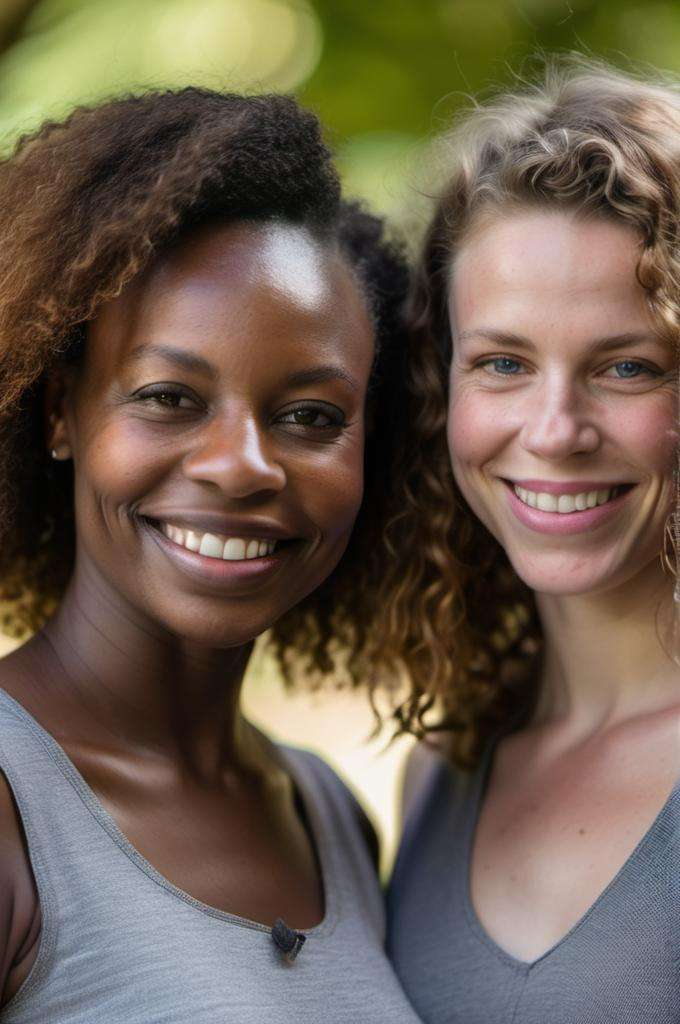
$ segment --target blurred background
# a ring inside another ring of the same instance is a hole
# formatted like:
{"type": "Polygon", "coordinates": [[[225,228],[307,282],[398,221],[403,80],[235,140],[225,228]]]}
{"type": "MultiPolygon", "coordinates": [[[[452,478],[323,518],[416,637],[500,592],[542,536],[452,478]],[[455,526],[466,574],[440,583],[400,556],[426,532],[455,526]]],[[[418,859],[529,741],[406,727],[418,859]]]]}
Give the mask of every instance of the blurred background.
{"type": "MultiPolygon", "coordinates": [[[[62,118],[74,104],[89,103],[123,92],[189,84],[248,91],[291,91],[318,113],[325,125],[349,194],[367,200],[416,246],[441,165],[439,139],[457,109],[470,103],[470,95],[512,82],[514,73],[528,73],[539,51],[574,50],[629,68],[631,62],[680,73],[680,3],[676,0],[0,0],[0,145],[6,152],[18,137],[47,118],[62,118]]],[[[360,795],[384,835],[383,871],[388,869],[397,836],[396,797],[400,772],[410,743],[404,738],[386,748],[386,736],[367,742],[374,722],[364,697],[341,692],[285,695],[269,661],[258,651],[247,686],[246,703],[250,716],[279,738],[316,749],[329,759],[360,795]]],[[[0,652],[11,645],[0,638],[0,652]]]]}

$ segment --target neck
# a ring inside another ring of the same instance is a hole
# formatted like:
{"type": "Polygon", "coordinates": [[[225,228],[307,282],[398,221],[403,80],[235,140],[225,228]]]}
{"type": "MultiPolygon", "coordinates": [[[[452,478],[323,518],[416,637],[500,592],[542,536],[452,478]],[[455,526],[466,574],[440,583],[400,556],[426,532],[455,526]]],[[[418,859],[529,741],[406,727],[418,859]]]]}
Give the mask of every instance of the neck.
{"type": "Polygon", "coordinates": [[[545,656],[540,697],[534,718],[537,724],[559,721],[580,732],[589,732],[629,717],[653,712],[678,703],[680,692],[678,668],[672,657],[672,624],[674,616],[672,587],[660,564],[652,563],[634,581],[600,594],[567,596],[537,595],[537,603],[545,637],[545,656]]]}
{"type": "Polygon", "coordinates": [[[51,692],[58,692],[59,703],[64,709],[64,733],[68,733],[68,705],[78,710],[71,720],[90,727],[113,744],[152,752],[182,762],[187,770],[207,775],[219,772],[224,763],[249,761],[253,738],[238,708],[242,681],[252,647],[250,643],[233,648],[214,649],[182,639],[143,617],[100,579],[77,570],[57,613],[33,642],[35,655],[49,663],[50,671],[39,676],[48,679],[51,692]]]}

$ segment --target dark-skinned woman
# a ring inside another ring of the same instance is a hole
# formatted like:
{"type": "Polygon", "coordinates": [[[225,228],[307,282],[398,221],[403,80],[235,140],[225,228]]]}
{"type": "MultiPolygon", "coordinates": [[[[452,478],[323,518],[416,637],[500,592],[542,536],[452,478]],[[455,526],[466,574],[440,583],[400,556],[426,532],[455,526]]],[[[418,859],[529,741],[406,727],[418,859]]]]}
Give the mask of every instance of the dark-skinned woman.
{"type": "Polygon", "coordinates": [[[368,581],[379,568],[380,488],[372,483],[362,501],[364,472],[382,461],[399,388],[398,308],[406,271],[374,219],[340,202],[338,182],[314,117],[283,97],[244,98],[190,89],[110,102],[39,130],[0,166],[1,477],[2,523],[0,578],[9,627],[34,634],[0,665],[0,1020],[5,1024],[148,1024],[285,1021],[415,1021],[384,956],[381,901],[361,812],[338,780],[312,755],[275,746],[241,717],[238,694],[254,638],[277,623],[274,643],[289,672],[301,656],[320,671],[330,667],[332,638],[351,637],[349,673],[367,648],[368,581]],[[381,408],[364,452],[368,384],[381,408]]]}

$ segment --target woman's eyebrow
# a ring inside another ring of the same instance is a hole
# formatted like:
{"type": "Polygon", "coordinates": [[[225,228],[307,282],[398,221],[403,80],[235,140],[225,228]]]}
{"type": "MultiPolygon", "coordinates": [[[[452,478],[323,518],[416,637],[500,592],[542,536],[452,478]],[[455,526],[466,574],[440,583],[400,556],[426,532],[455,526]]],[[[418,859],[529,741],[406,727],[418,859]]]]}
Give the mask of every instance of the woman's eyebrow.
{"type": "Polygon", "coordinates": [[[645,342],[651,341],[663,344],[662,339],[651,332],[625,332],[620,334],[598,339],[591,343],[590,348],[605,351],[633,346],[645,342]]]}
{"type": "Polygon", "coordinates": [[[159,344],[141,345],[131,351],[124,360],[125,364],[138,362],[149,357],[155,357],[160,358],[184,369],[192,371],[208,376],[215,376],[217,369],[205,358],[187,350],[159,344]]]}
{"type": "Polygon", "coordinates": [[[465,330],[455,335],[455,339],[459,342],[475,339],[490,341],[496,344],[505,345],[510,345],[516,348],[534,349],[535,345],[531,340],[523,336],[514,333],[491,328],[480,327],[465,330]]]}
{"type": "MultiPolygon", "coordinates": [[[[524,336],[510,332],[489,328],[469,328],[454,337],[459,342],[475,339],[484,340],[501,345],[508,345],[514,348],[535,351],[537,347],[535,342],[524,336]]],[[[661,343],[661,339],[652,333],[642,331],[638,332],[624,332],[619,334],[593,339],[587,346],[587,352],[599,351],[603,352],[632,346],[645,342],[656,341],[661,343]]]]}
{"type": "Polygon", "coordinates": [[[286,379],[287,385],[293,387],[326,382],[336,380],[341,380],[348,384],[352,390],[358,390],[358,382],[346,371],[342,368],[331,364],[326,364],[292,373],[286,379]]]}
{"type": "MultiPolygon", "coordinates": [[[[161,358],[184,369],[200,373],[206,376],[215,377],[218,372],[216,367],[203,357],[187,350],[160,344],[141,345],[131,351],[124,360],[125,364],[134,363],[150,357],[161,358]]],[[[344,368],[331,364],[326,364],[291,373],[286,379],[286,385],[292,387],[323,383],[334,380],[341,380],[348,384],[351,389],[356,391],[359,387],[358,383],[344,368]]]]}

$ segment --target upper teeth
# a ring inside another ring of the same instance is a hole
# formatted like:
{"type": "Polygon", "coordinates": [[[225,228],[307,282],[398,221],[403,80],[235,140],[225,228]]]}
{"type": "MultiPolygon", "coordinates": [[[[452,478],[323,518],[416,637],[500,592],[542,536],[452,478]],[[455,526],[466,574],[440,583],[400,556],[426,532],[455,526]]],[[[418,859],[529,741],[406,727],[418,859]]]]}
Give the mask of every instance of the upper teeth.
{"type": "Polygon", "coordinates": [[[162,531],[169,539],[191,551],[207,557],[226,560],[240,560],[256,558],[271,554],[275,549],[276,541],[261,539],[230,537],[203,532],[198,532],[178,527],[168,523],[161,523],[160,527],[162,531]]]}
{"type": "Polygon", "coordinates": [[[576,494],[551,494],[543,492],[534,492],[515,484],[512,489],[522,502],[533,508],[548,512],[571,513],[604,504],[618,492],[616,487],[607,489],[587,491],[576,494]]]}

